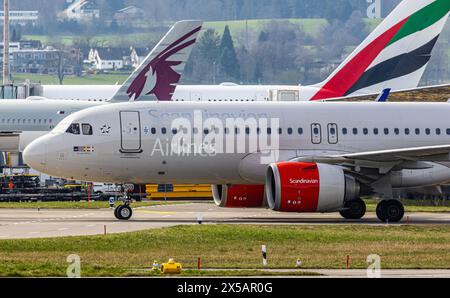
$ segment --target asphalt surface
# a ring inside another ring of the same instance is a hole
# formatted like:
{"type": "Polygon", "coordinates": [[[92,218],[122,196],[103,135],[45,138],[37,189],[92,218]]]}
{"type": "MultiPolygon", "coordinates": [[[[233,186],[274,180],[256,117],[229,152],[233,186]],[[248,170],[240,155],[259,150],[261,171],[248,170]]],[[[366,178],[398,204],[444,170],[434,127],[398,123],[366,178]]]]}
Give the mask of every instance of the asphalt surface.
{"type": "MultiPolygon", "coordinates": [[[[0,239],[36,238],[103,234],[108,233],[118,233],[136,231],[145,229],[166,227],[183,224],[198,224],[198,219],[202,219],[202,224],[284,224],[288,225],[315,224],[353,224],[382,225],[386,224],[379,222],[374,213],[369,213],[360,221],[345,220],[338,213],[314,214],[280,213],[264,209],[235,209],[221,208],[209,203],[189,203],[183,204],[134,208],[133,218],[128,221],[120,221],[114,218],[113,209],[90,209],[86,210],[48,209],[44,210],[30,209],[0,209],[0,239]]],[[[450,225],[450,213],[408,213],[401,224],[425,224],[450,225]]]]}

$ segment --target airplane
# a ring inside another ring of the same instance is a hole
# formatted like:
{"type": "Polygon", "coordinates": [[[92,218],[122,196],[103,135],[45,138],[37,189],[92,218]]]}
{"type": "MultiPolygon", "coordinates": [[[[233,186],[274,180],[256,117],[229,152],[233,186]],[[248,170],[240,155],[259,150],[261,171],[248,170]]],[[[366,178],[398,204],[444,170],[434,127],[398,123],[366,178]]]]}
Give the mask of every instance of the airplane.
{"type": "MultiPolygon", "coordinates": [[[[295,101],[322,100],[347,96],[352,97],[371,94],[376,97],[381,91],[387,88],[392,89],[391,100],[395,100],[396,91],[401,91],[399,95],[405,95],[405,92],[414,92],[430,60],[432,51],[444,27],[449,15],[450,5],[448,0],[403,0],[380,24],[343,62],[327,79],[320,83],[308,86],[289,86],[253,85],[243,86],[230,83],[224,83],[220,85],[179,85],[170,97],[154,96],[158,100],[189,101],[295,101]],[[279,94],[271,91],[278,90],[279,94]]],[[[119,90],[120,86],[66,86],[54,86],[44,85],[44,97],[53,98],[90,99],[94,98],[103,99],[109,98],[119,90]]],[[[436,94],[442,93],[442,89],[449,86],[445,85],[428,88],[428,94],[431,90],[436,94]]]]}
{"type": "MultiPolygon", "coordinates": [[[[122,96],[119,91],[106,101],[75,101],[52,99],[41,97],[30,97],[26,100],[6,99],[0,101],[0,151],[11,152],[15,153],[23,151],[27,144],[37,137],[46,133],[55,127],[55,125],[71,113],[90,107],[130,100],[130,98],[122,96]]],[[[136,82],[140,82],[144,79],[150,83],[145,83],[146,92],[153,92],[162,93],[166,96],[173,91],[180,78],[202,26],[202,22],[194,20],[176,22],[173,26],[126,81],[125,84],[130,85],[136,82]]],[[[139,100],[148,100],[150,96],[144,95],[140,96],[139,100]]],[[[104,90],[101,86],[98,90],[104,90]]]]}
{"type": "MultiPolygon", "coordinates": [[[[348,73],[350,81],[356,79],[356,70],[367,69],[360,77],[360,79],[382,82],[373,89],[374,94],[359,95],[361,91],[372,92],[371,87],[350,94],[345,100],[363,100],[375,98],[380,91],[374,91],[385,83],[392,91],[389,100],[394,101],[396,96],[404,96],[433,92],[448,91],[449,86],[436,86],[411,89],[398,89],[417,85],[430,57],[432,49],[448,17],[448,1],[434,0],[422,0],[418,1],[404,0],[399,5],[326,81],[320,85],[290,88],[283,86],[236,86],[232,84],[224,84],[217,86],[176,86],[201,28],[201,21],[186,21],[178,22],[127,80],[110,99],[106,101],[91,101],[92,105],[131,100],[164,100],[183,101],[188,100],[197,101],[232,102],[309,100],[315,92],[316,99],[323,97],[324,91],[329,96],[334,96],[342,93],[338,84],[339,89],[333,89],[332,83],[343,79],[348,73]],[[390,41],[390,45],[381,50],[380,41],[386,42],[387,30],[399,22],[403,24],[396,34],[390,41]],[[422,21],[419,31],[414,31],[417,20],[422,21]],[[367,67],[368,60],[374,59],[371,67],[367,67]],[[401,76],[406,70],[411,71],[406,77],[401,76]],[[180,63],[172,64],[175,57],[180,63]],[[184,50],[178,47],[184,45],[188,46],[184,50]],[[384,71],[374,71],[382,67],[384,71]],[[172,54],[174,58],[166,58],[172,54]],[[419,46],[424,43],[428,46],[419,46]],[[373,50],[376,44],[377,51],[373,50]]],[[[29,142],[38,136],[52,129],[64,116],[89,106],[88,104],[79,104],[75,101],[71,105],[58,100],[47,101],[40,97],[32,97],[25,102],[2,100],[0,104],[0,151],[14,152],[23,150],[29,142]]],[[[107,88],[103,86],[88,87],[84,86],[76,86],[74,91],[85,89],[87,93],[98,94],[107,92],[107,88]]],[[[69,97],[71,89],[58,89],[69,97]]]]}
{"type": "MultiPolygon", "coordinates": [[[[24,161],[34,169],[52,176],[84,181],[98,181],[114,183],[211,184],[215,203],[223,207],[267,207],[278,212],[339,212],[345,219],[361,219],[367,209],[361,197],[375,195],[381,198],[376,210],[377,216],[383,222],[400,222],[404,215],[404,206],[393,195],[394,190],[408,188],[422,188],[448,183],[450,179],[450,123],[448,119],[450,108],[448,103],[304,102],[264,102],[242,103],[178,102],[145,101],[92,107],[70,115],[57,125],[50,133],[35,140],[24,151],[24,161]]],[[[115,209],[115,216],[122,221],[132,217],[130,202],[125,195],[124,204],[115,209]]]]}

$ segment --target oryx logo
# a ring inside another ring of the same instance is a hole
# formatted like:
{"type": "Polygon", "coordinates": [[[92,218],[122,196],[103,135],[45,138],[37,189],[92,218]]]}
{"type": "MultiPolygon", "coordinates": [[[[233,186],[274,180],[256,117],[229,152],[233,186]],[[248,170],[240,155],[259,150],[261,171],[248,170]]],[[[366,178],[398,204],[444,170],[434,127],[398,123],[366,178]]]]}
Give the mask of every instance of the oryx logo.
{"type": "Polygon", "coordinates": [[[306,178],[298,179],[294,179],[290,178],[289,181],[290,184],[318,184],[319,180],[317,179],[304,179],[306,178]]]}
{"type": "Polygon", "coordinates": [[[192,36],[202,29],[198,27],[185,35],[168,46],[144,67],[133,82],[132,82],[127,90],[127,94],[132,102],[138,100],[141,95],[147,95],[154,94],[159,101],[170,101],[177,83],[182,76],[174,70],[173,67],[181,64],[183,62],[169,59],[175,54],[192,45],[196,42],[196,39],[187,40],[192,36]]]}

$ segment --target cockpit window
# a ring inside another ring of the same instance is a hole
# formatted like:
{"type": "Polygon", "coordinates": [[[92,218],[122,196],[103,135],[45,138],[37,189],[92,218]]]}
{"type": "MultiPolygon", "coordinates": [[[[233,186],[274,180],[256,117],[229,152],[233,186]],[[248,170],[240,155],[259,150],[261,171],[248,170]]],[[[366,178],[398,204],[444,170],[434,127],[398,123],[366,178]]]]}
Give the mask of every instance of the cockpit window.
{"type": "Polygon", "coordinates": [[[72,123],[68,128],[66,131],[66,133],[68,133],[78,135],[80,134],[80,125],[77,123],[72,123]]]}
{"type": "Polygon", "coordinates": [[[83,123],[82,126],[82,131],[83,135],[91,135],[93,134],[93,130],[91,125],[89,124],[83,123]]]}

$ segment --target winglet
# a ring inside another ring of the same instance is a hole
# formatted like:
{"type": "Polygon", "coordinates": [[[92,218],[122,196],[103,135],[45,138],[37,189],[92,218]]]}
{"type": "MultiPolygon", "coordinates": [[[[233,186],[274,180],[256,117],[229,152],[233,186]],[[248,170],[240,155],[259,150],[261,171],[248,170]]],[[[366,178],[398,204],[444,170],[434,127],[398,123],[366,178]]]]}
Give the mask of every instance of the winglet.
{"type": "Polygon", "coordinates": [[[391,88],[387,88],[383,90],[380,94],[375,101],[378,102],[387,102],[391,91],[391,88]]]}
{"type": "Polygon", "coordinates": [[[186,63],[190,55],[199,33],[202,27],[202,21],[194,20],[187,20],[175,23],[174,25],[126,81],[113,97],[108,101],[113,102],[161,100],[159,101],[170,101],[177,85],[180,79],[186,63]]]}

